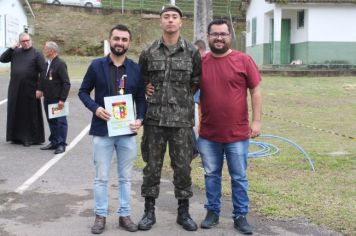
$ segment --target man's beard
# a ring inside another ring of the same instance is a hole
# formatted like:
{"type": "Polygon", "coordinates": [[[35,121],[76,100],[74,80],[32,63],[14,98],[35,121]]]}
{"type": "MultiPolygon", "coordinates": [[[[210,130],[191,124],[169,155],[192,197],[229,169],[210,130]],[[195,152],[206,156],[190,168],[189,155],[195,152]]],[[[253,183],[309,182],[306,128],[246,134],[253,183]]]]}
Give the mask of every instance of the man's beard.
{"type": "Polygon", "coordinates": [[[225,42],[224,41],[224,46],[221,48],[215,48],[214,45],[215,42],[211,43],[209,41],[209,47],[211,51],[212,52],[216,54],[222,54],[226,53],[229,49],[230,48],[230,44],[229,44],[225,42]]]}
{"type": "Polygon", "coordinates": [[[114,47],[110,46],[111,51],[114,55],[119,56],[124,55],[127,51],[128,50],[124,48],[123,47],[121,51],[116,51],[114,47]]]}

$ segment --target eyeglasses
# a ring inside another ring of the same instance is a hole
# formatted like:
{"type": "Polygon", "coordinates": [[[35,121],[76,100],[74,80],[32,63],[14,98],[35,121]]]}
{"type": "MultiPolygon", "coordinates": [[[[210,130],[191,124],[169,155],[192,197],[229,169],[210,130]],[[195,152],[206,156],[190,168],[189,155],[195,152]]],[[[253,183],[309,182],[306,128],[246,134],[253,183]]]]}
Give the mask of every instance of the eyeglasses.
{"type": "Polygon", "coordinates": [[[29,39],[25,40],[21,40],[20,42],[22,43],[29,42],[31,40],[29,39]]]}
{"type": "Polygon", "coordinates": [[[217,32],[212,32],[214,33],[210,33],[209,36],[212,38],[219,38],[219,35],[221,38],[225,38],[229,37],[230,33],[224,32],[219,32],[221,33],[217,32]]]}

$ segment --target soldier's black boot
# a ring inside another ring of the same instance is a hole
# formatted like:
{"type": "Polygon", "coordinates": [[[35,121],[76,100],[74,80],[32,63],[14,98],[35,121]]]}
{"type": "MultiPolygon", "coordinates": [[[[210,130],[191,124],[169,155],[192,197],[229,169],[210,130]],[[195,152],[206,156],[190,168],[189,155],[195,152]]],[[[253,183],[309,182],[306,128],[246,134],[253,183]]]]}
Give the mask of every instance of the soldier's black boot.
{"type": "Polygon", "coordinates": [[[138,224],[138,229],[141,230],[150,230],[155,223],[156,223],[155,210],[155,198],[151,197],[145,197],[145,207],[144,214],[142,218],[138,224]]]}
{"type": "Polygon", "coordinates": [[[197,226],[197,225],[190,216],[189,211],[189,201],[188,199],[184,199],[182,200],[178,200],[178,210],[177,223],[182,226],[185,230],[190,231],[196,231],[198,227],[197,226]]]}

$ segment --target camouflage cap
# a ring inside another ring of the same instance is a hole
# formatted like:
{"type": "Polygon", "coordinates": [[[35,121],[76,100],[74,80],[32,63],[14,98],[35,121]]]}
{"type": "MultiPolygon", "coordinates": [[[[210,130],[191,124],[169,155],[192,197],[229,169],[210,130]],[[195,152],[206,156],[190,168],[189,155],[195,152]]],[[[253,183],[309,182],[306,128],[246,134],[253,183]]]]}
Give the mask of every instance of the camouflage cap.
{"type": "Polygon", "coordinates": [[[179,13],[180,17],[182,17],[182,12],[180,8],[174,5],[168,4],[166,5],[164,5],[161,10],[160,13],[161,16],[164,12],[170,11],[174,11],[178,13],[179,13]]]}

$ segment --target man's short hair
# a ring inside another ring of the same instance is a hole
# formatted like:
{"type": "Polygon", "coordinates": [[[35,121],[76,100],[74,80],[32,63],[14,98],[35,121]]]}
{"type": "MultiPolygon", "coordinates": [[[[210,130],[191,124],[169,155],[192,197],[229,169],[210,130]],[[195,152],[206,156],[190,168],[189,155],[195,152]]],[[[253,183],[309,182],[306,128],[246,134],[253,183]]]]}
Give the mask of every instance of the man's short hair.
{"type": "Polygon", "coordinates": [[[26,36],[30,37],[31,40],[31,36],[27,33],[25,32],[23,32],[19,34],[19,41],[21,41],[21,39],[25,36],[26,36]]]}
{"type": "Polygon", "coordinates": [[[111,29],[109,34],[109,38],[111,38],[112,34],[113,31],[115,30],[124,31],[129,33],[130,39],[130,41],[132,37],[131,32],[127,26],[122,24],[119,24],[117,25],[111,29]]]}
{"type": "Polygon", "coordinates": [[[221,25],[226,24],[228,26],[228,30],[230,34],[232,30],[230,22],[224,19],[216,19],[212,21],[211,21],[208,26],[207,31],[208,35],[209,34],[211,30],[211,26],[214,25],[221,25]]]}
{"type": "Polygon", "coordinates": [[[46,43],[46,47],[53,50],[54,52],[59,53],[59,48],[57,44],[58,43],[56,43],[52,41],[47,41],[46,43]]]}

